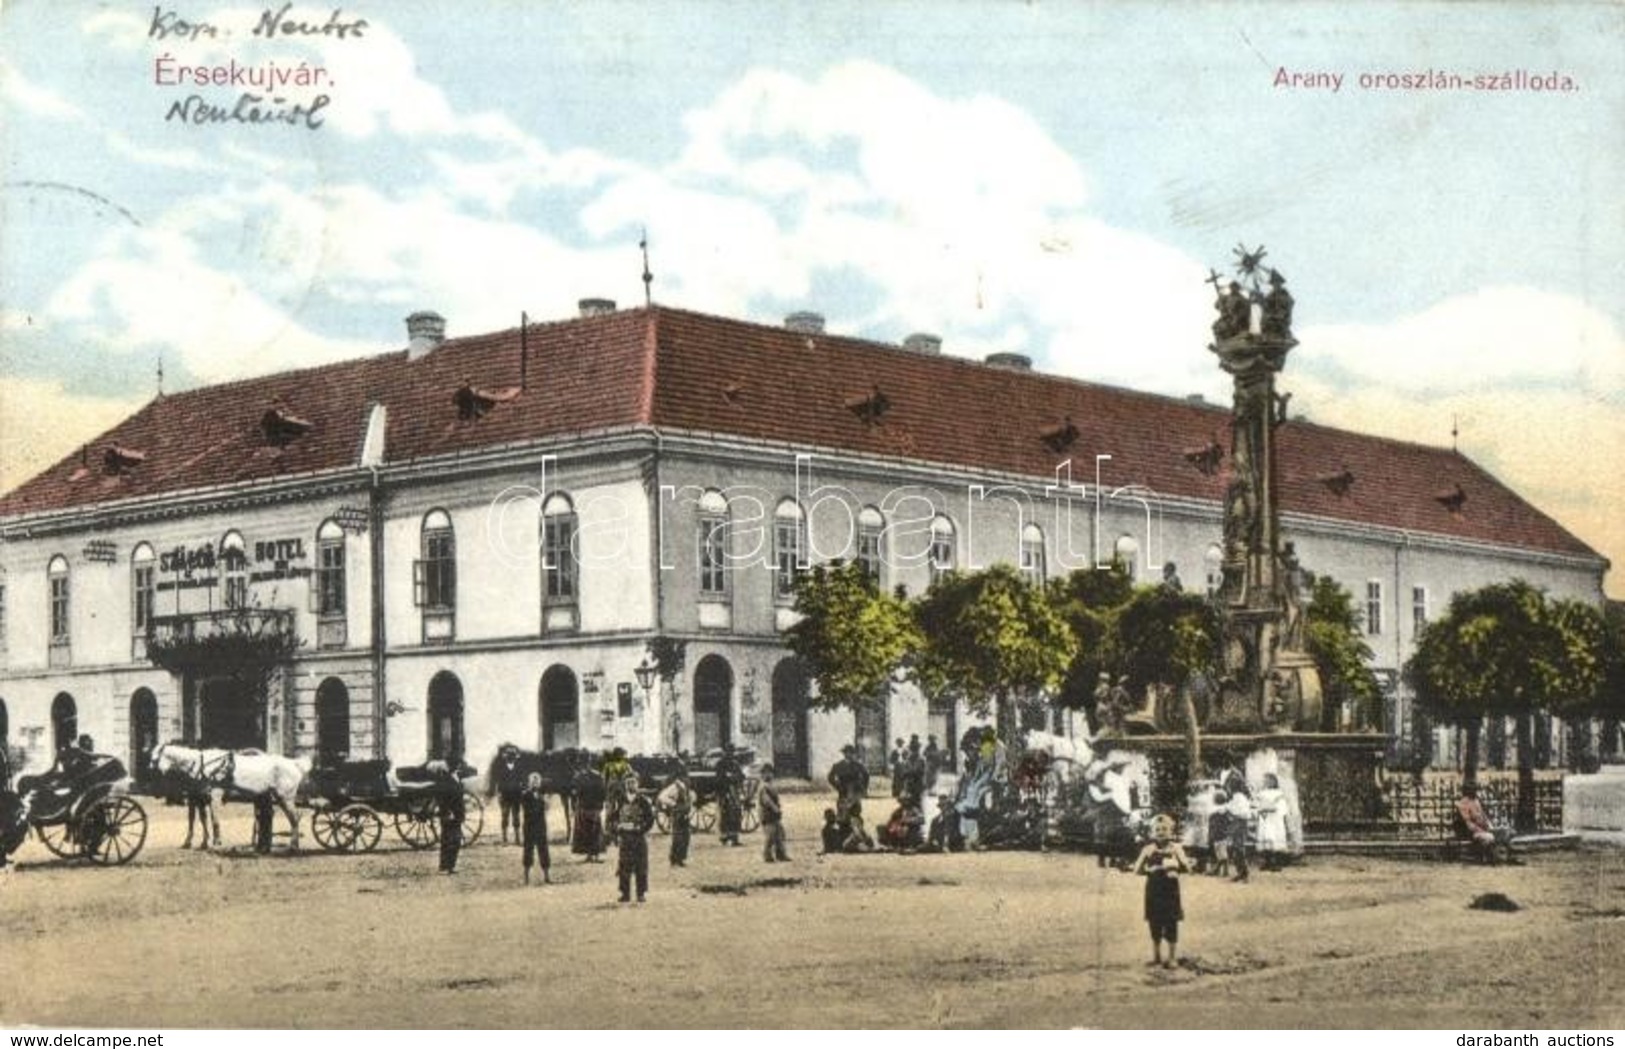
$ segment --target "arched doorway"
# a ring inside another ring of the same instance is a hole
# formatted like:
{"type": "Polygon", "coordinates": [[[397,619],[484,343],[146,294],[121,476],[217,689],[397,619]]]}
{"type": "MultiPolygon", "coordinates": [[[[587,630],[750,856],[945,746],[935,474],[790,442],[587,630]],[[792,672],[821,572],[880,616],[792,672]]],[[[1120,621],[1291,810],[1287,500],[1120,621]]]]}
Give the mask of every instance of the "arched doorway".
{"type": "Polygon", "coordinates": [[[129,734],[131,758],[129,768],[136,782],[145,782],[153,774],[152,755],[159,743],[158,706],[156,697],[151,690],[143,687],[136,690],[131,697],[129,713],[129,734]]]}
{"type": "Polygon", "coordinates": [[[703,658],[696,668],[694,679],[694,751],[702,755],[731,741],[731,695],[733,684],[733,673],[725,658],[713,654],[703,658]]]}
{"type": "Polygon", "coordinates": [[[78,729],[76,702],[70,694],[63,692],[54,697],[51,707],[51,716],[53,755],[57,754],[65,747],[75,742],[79,734],[78,729]]]}
{"type": "Polygon", "coordinates": [[[539,715],[541,734],[541,746],[544,751],[572,748],[580,746],[579,717],[579,691],[577,677],[570,668],[561,664],[547,668],[541,679],[539,689],[539,715]]]}
{"type": "Polygon", "coordinates": [[[779,775],[809,777],[808,717],[810,684],[804,665],[794,657],[781,660],[773,671],[771,696],[772,710],[772,761],[779,775]]]}
{"type": "Polygon", "coordinates": [[[441,671],[431,680],[428,692],[428,756],[429,760],[450,758],[453,754],[460,758],[464,757],[464,705],[463,688],[458,678],[449,671],[441,671]]]}
{"type": "Polygon", "coordinates": [[[336,677],[329,677],[322,682],[316,693],[316,745],[318,766],[330,767],[348,759],[350,747],[350,698],[344,682],[336,677]]]}

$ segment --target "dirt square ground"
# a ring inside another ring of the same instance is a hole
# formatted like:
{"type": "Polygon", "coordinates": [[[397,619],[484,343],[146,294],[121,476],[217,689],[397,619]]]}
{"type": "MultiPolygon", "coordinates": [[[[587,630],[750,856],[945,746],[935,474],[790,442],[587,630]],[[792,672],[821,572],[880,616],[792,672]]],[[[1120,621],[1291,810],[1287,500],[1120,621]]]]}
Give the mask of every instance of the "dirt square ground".
{"type": "Polygon", "coordinates": [[[379,852],[362,856],[248,854],[248,807],[226,807],[226,852],[182,852],[183,811],[148,802],[154,820],[144,853],[129,867],[102,869],[54,860],[33,840],[0,885],[0,1026],[241,1027],[1264,1027],[1585,1028],[1625,1026],[1625,849],[1593,849],[1538,855],[1519,868],[1323,857],[1243,885],[1198,876],[1184,879],[1183,965],[1174,971],[1150,970],[1140,878],[1099,868],[1092,857],[1068,853],[816,856],[819,816],[828,796],[789,795],[790,864],[764,864],[758,834],[736,849],[699,834],[687,869],[669,869],[664,835],[651,837],[653,887],[646,905],[617,904],[613,860],[594,866],[570,857],[554,810],[554,885],[522,887],[518,848],[495,845],[494,813],[454,877],[436,876],[436,855],[405,850],[388,831],[379,852]],[[1475,895],[1501,891],[1522,908],[1511,914],[1468,909],[1475,895]]]}

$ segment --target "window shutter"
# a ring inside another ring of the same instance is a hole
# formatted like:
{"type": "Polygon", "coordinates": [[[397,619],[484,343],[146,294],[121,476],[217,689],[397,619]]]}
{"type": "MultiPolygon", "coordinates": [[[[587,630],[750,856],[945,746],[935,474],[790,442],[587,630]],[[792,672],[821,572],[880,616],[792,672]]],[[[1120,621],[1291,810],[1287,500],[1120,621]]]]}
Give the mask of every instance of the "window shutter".
{"type": "Polygon", "coordinates": [[[427,582],[426,577],[427,563],[422,560],[415,560],[413,566],[414,606],[421,608],[427,606],[427,582]]]}

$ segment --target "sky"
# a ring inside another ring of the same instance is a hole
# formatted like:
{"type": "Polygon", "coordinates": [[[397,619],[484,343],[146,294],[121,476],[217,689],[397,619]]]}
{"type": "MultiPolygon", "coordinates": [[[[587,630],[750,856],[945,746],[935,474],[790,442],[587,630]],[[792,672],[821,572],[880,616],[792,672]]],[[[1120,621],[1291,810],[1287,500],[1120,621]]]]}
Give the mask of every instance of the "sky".
{"type": "MultiPolygon", "coordinates": [[[[1229,273],[1236,245],[1264,246],[1296,296],[1295,349],[1280,386],[1313,421],[1430,444],[1458,446],[1615,563],[1625,556],[1625,3],[1377,3],[927,2],[713,3],[378,0],[335,8],[6,0],[0,17],[0,489],[13,487],[151,399],[161,360],[166,391],[401,348],[407,312],[436,309],[456,336],[571,315],[584,296],[639,305],[645,229],[657,302],[773,324],[800,308],[825,313],[830,331],[893,342],[916,330],[941,334],[946,353],[1024,352],[1042,370],[1168,394],[1228,401],[1226,380],[1208,352],[1212,268],[1229,273]],[[317,110],[294,123],[189,122],[200,105],[232,111],[246,90],[317,110]],[[277,89],[193,82],[177,70],[231,66],[289,76],[277,89]]],[[[1625,598],[1625,572],[1612,570],[1607,590],[1625,598]]]]}

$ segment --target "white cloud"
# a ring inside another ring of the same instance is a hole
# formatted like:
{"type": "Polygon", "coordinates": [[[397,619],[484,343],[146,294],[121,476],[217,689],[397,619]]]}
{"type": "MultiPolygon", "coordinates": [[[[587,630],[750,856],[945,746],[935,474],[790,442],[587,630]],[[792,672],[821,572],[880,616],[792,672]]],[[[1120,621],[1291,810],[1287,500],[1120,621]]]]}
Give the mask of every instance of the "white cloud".
{"type": "Polygon", "coordinates": [[[9,63],[0,61],[0,97],[28,113],[54,119],[81,120],[84,115],[80,109],[57,94],[26,79],[9,63]]]}
{"type": "Polygon", "coordinates": [[[108,253],[86,264],[50,297],[44,312],[66,336],[106,352],[127,353],[154,346],[172,349],[201,380],[214,381],[308,365],[377,351],[377,345],[325,338],[301,326],[237,274],[222,272],[201,261],[191,240],[173,230],[151,229],[122,234],[110,241],[108,253]]]}

